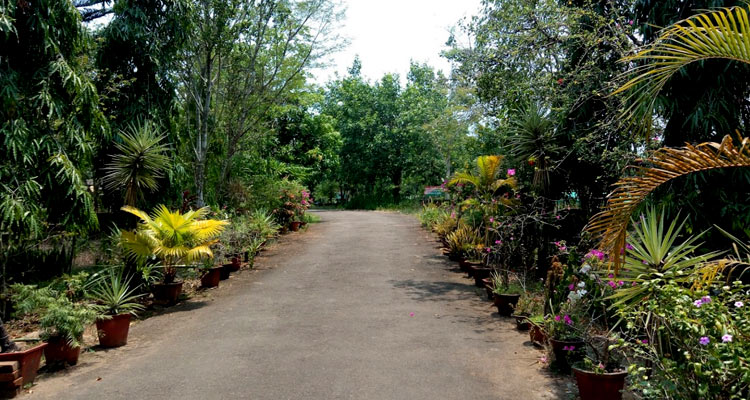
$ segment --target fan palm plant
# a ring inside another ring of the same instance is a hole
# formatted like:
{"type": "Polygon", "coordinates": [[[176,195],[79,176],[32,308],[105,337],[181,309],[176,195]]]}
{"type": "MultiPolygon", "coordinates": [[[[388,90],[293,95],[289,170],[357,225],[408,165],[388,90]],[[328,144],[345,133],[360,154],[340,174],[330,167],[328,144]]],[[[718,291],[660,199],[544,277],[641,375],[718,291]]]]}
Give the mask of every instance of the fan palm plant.
{"type": "Polygon", "coordinates": [[[476,161],[477,165],[476,172],[456,172],[449,182],[449,185],[466,184],[473,186],[479,196],[487,198],[492,196],[499,190],[504,187],[515,187],[515,180],[512,176],[505,179],[500,178],[503,157],[498,155],[479,156],[476,161]]]}
{"type": "Polygon", "coordinates": [[[119,153],[111,156],[111,161],[104,169],[107,174],[103,177],[106,190],[123,190],[126,205],[135,206],[137,202],[142,199],[144,190],[155,191],[158,187],[158,179],[164,176],[163,172],[169,164],[169,159],[165,154],[167,146],[162,143],[166,135],[161,134],[155,124],[149,121],[136,124],[131,123],[126,130],[119,133],[122,141],[114,144],[119,153]]]}
{"type": "Polygon", "coordinates": [[[726,8],[699,14],[678,22],[663,30],[655,41],[624,61],[640,64],[626,73],[627,81],[612,94],[626,93],[625,100],[627,104],[623,110],[622,118],[642,130],[649,128],[658,94],[673,75],[689,64],[710,59],[723,59],[750,64],[750,21],[746,7],[726,8]],[[645,121],[649,126],[642,126],[645,121]]]}
{"type": "Polygon", "coordinates": [[[178,211],[170,211],[166,206],[161,205],[150,215],[134,207],[125,206],[121,209],[136,216],[141,220],[138,228],[134,231],[123,231],[121,235],[121,244],[129,256],[142,261],[154,256],[160,260],[164,269],[164,283],[174,282],[178,265],[182,263],[193,263],[205,258],[214,257],[210,246],[218,242],[217,238],[227,225],[228,221],[203,219],[210,210],[206,207],[182,214],[178,211]]]}

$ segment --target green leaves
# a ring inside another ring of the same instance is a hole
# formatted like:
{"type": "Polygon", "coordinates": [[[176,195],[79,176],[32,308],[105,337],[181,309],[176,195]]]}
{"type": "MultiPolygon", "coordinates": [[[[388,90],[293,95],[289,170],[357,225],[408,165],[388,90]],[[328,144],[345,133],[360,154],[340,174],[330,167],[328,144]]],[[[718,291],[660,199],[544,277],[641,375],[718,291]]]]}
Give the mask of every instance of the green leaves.
{"type": "Polygon", "coordinates": [[[126,130],[120,133],[121,142],[114,144],[120,154],[112,155],[112,161],[103,169],[107,172],[104,177],[105,189],[123,191],[126,205],[135,206],[138,201],[143,199],[143,193],[147,190],[154,192],[158,187],[158,179],[164,176],[164,171],[169,164],[169,159],[165,154],[168,147],[162,143],[166,135],[160,133],[155,124],[149,121],[142,121],[137,123],[131,123],[126,130]]]}

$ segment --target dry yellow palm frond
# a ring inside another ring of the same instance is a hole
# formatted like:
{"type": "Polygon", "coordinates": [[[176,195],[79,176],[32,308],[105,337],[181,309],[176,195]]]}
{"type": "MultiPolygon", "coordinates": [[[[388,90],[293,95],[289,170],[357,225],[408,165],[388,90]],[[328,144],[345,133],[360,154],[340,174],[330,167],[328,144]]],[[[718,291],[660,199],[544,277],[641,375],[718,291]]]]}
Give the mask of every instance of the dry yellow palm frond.
{"type": "Polygon", "coordinates": [[[215,241],[210,241],[198,246],[192,248],[186,253],[185,257],[186,261],[190,262],[194,262],[204,258],[214,257],[210,246],[218,242],[217,240],[213,240],[215,241]]]}
{"type": "Polygon", "coordinates": [[[151,217],[146,213],[134,207],[130,206],[123,206],[120,210],[127,212],[136,216],[141,219],[141,222],[146,223],[150,222],[151,221],[151,217]]]}
{"type": "Polygon", "coordinates": [[[147,232],[141,231],[134,232],[128,231],[121,231],[121,244],[129,256],[141,260],[145,259],[153,254],[153,248],[157,245],[157,241],[147,232]]]}
{"type": "Polygon", "coordinates": [[[502,156],[494,155],[482,156],[477,158],[477,164],[480,181],[480,185],[485,186],[489,186],[493,184],[499,173],[500,167],[502,160],[502,156]]]}
{"type": "Polygon", "coordinates": [[[626,73],[627,82],[612,94],[627,92],[625,97],[626,105],[623,112],[623,119],[637,125],[650,120],[658,94],[671,77],[686,65],[699,61],[710,59],[726,59],[750,64],[750,22],[746,7],[733,7],[702,13],[678,22],[663,30],[655,41],[634,55],[623,59],[627,62],[641,64],[626,73]]]}
{"type": "Polygon", "coordinates": [[[622,260],[621,250],[625,247],[626,234],[631,215],[647,196],[660,186],[673,179],[696,172],[722,168],[741,167],[750,167],[750,139],[739,136],[737,146],[730,136],[726,136],[721,143],[711,142],[694,146],[689,144],[682,148],[663,148],[656,151],[647,160],[638,160],[649,166],[637,166],[635,176],[622,178],[615,185],[615,189],[609,196],[604,210],[593,217],[585,229],[600,239],[599,249],[609,253],[617,271],[622,260]]]}

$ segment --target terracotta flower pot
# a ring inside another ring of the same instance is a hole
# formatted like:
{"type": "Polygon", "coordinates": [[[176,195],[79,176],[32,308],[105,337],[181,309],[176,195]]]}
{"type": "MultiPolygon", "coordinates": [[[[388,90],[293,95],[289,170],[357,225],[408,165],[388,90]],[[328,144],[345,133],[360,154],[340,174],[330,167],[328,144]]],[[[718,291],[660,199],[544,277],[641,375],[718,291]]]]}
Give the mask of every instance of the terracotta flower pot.
{"type": "Polygon", "coordinates": [[[131,318],[131,314],[127,313],[116,315],[109,319],[101,319],[96,321],[97,330],[100,346],[108,348],[124,346],[127,342],[128,335],[131,318]]]}
{"type": "Polygon", "coordinates": [[[520,294],[494,294],[494,305],[498,308],[498,313],[502,316],[511,316],[519,299],[520,299],[520,294]]]}
{"type": "Polygon", "coordinates": [[[547,342],[547,337],[545,332],[542,327],[534,323],[530,323],[530,328],[529,332],[530,336],[530,341],[535,344],[542,345],[547,342]]]}
{"type": "Polygon", "coordinates": [[[494,284],[491,279],[492,278],[486,278],[481,281],[483,281],[487,297],[487,300],[493,300],[494,296],[494,284]]]}
{"type": "Polygon", "coordinates": [[[626,371],[610,373],[596,373],[579,369],[574,367],[573,369],[579,390],[579,394],[582,400],[621,400],[627,372],[626,371]]]}
{"type": "Polygon", "coordinates": [[[292,221],[290,225],[290,229],[294,232],[295,232],[299,231],[301,224],[301,222],[299,221],[292,221]]]}
{"type": "Polygon", "coordinates": [[[48,344],[44,349],[44,354],[47,366],[53,366],[76,365],[80,356],[81,346],[71,347],[65,338],[56,337],[48,339],[48,344]]]}
{"type": "Polygon", "coordinates": [[[205,272],[201,278],[201,286],[205,288],[209,288],[218,287],[223,267],[219,266],[220,267],[214,267],[209,269],[205,272]]]}
{"type": "Polygon", "coordinates": [[[555,359],[556,366],[562,371],[569,372],[572,364],[582,359],[584,354],[583,350],[585,345],[583,341],[579,339],[565,340],[559,340],[551,338],[550,337],[549,342],[552,348],[555,359]]]}
{"type": "Polygon", "coordinates": [[[170,305],[176,304],[178,300],[182,290],[183,282],[174,282],[166,284],[164,283],[154,284],[153,291],[154,297],[156,301],[170,305]]]}
{"type": "Polygon", "coordinates": [[[229,265],[230,272],[236,272],[240,270],[241,268],[241,262],[239,257],[232,257],[231,259],[231,263],[227,264],[228,265],[229,265]]]}
{"type": "Polygon", "coordinates": [[[37,376],[37,372],[40,366],[41,360],[44,350],[48,345],[48,343],[41,343],[41,344],[20,352],[8,353],[0,353],[0,361],[19,361],[22,380],[22,384],[25,385],[33,382],[37,376]]]}

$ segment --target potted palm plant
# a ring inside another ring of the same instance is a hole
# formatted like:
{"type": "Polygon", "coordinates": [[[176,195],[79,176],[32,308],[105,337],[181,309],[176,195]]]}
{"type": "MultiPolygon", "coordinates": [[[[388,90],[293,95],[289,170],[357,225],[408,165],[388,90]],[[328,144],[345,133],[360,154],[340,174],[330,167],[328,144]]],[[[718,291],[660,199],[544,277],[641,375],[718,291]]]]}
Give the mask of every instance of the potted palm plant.
{"type": "Polygon", "coordinates": [[[618,400],[622,399],[622,393],[628,373],[626,369],[622,367],[621,357],[612,350],[617,348],[614,341],[605,336],[592,336],[586,340],[587,348],[592,351],[582,361],[575,364],[573,368],[581,400],[588,400],[607,399],[618,400]]]}
{"type": "Polygon", "coordinates": [[[140,219],[139,225],[135,231],[122,231],[121,236],[121,242],[123,247],[130,256],[141,262],[153,257],[159,260],[163,269],[163,279],[161,283],[154,285],[154,296],[156,300],[170,304],[175,304],[181,292],[183,282],[176,280],[178,266],[185,263],[193,263],[213,256],[211,246],[219,241],[216,238],[228,224],[227,221],[207,219],[202,219],[211,211],[207,207],[189,211],[183,214],[179,211],[170,211],[166,206],[161,205],[150,215],[133,207],[126,206],[121,209],[136,216],[140,219]]]}
{"type": "Polygon", "coordinates": [[[41,330],[40,339],[47,341],[48,346],[44,347],[44,353],[47,364],[53,366],[58,366],[66,364],[75,365],[80,355],[82,336],[87,326],[96,320],[98,313],[92,306],[84,302],[75,302],[69,298],[65,294],[49,287],[41,288],[31,285],[18,285],[12,287],[17,310],[22,314],[35,314],[39,316],[39,322],[41,330]]]}
{"type": "Polygon", "coordinates": [[[93,306],[100,313],[96,321],[97,331],[101,347],[119,347],[126,344],[128,336],[131,317],[144,308],[137,300],[143,295],[135,294],[137,288],[130,288],[131,277],[125,277],[122,268],[108,269],[107,275],[101,275],[95,282],[88,296],[97,303],[93,306]]]}

